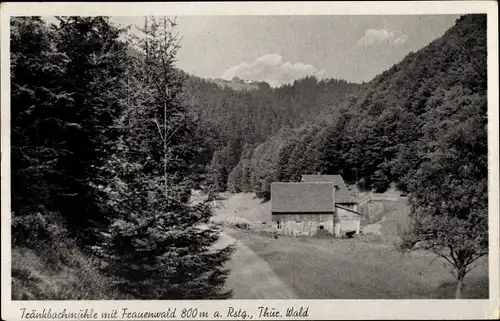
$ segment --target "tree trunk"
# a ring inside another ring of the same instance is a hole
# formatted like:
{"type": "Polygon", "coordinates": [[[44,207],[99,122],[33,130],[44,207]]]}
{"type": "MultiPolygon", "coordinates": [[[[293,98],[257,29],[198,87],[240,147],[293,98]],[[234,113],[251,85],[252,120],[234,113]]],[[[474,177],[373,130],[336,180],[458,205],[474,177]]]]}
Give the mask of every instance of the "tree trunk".
{"type": "Polygon", "coordinates": [[[463,280],[457,280],[455,296],[455,299],[460,299],[462,298],[462,294],[463,280]]]}
{"type": "Polygon", "coordinates": [[[455,299],[462,299],[462,293],[465,275],[465,269],[459,269],[457,272],[457,282],[456,286],[455,299]]]}
{"type": "Polygon", "coordinates": [[[163,150],[164,154],[164,178],[165,190],[165,194],[166,198],[168,196],[167,181],[167,140],[167,105],[165,101],[164,104],[164,138],[163,150]]]}

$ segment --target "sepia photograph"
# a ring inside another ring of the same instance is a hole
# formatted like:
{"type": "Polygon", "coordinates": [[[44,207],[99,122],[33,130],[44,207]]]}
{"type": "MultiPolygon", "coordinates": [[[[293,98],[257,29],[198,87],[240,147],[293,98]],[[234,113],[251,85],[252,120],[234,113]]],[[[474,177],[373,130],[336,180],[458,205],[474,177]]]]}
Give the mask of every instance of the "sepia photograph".
{"type": "Polygon", "coordinates": [[[489,50],[499,44],[489,42],[490,13],[482,12],[393,13],[325,14],[316,6],[317,13],[276,14],[187,14],[165,9],[143,15],[130,10],[126,14],[83,13],[2,14],[2,250],[8,247],[8,274],[2,273],[2,299],[17,304],[12,314],[19,319],[234,319],[287,319],[336,318],[313,300],[366,300],[411,302],[416,299],[450,303],[498,300],[498,265],[498,226],[491,226],[491,215],[498,219],[498,180],[498,138],[498,98],[498,75],[489,70],[489,50]],[[126,301],[169,300],[172,304],[153,312],[126,301]],[[69,311],[63,301],[102,301],[99,306],[81,305],[69,311]],[[106,309],[106,302],[124,301],[120,307],[106,309]],[[489,89],[496,91],[496,106],[491,106],[489,89]],[[218,311],[210,311],[211,302],[222,308],[218,311]],[[187,305],[202,300],[203,306],[187,305]]]}

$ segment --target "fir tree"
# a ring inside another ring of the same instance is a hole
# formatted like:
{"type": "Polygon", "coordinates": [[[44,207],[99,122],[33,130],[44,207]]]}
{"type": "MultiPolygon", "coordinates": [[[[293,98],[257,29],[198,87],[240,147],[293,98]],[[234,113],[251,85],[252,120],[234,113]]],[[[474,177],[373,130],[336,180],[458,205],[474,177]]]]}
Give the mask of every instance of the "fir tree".
{"type": "Polygon", "coordinates": [[[195,177],[197,164],[192,160],[202,150],[199,140],[193,139],[192,134],[196,132],[196,124],[189,116],[180,96],[183,78],[174,68],[175,56],[180,45],[168,19],[157,21],[153,18],[147,18],[143,30],[144,36],[133,40],[135,55],[127,77],[128,91],[126,95],[127,108],[117,122],[117,126],[121,131],[121,136],[106,167],[112,178],[106,184],[97,187],[107,194],[102,203],[103,208],[109,211],[113,222],[103,233],[103,242],[94,248],[103,261],[102,270],[113,279],[121,291],[130,294],[139,299],[211,299],[228,297],[231,292],[222,292],[227,271],[222,267],[232,252],[232,247],[217,247],[219,232],[209,221],[212,214],[207,202],[194,202],[190,198],[192,189],[201,189],[195,177]]]}
{"type": "Polygon", "coordinates": [[[57,165],[67,155],[67,151],[64,147],[65,143],[64,130],[70,126],[63,112],[67,106],[72,104],[71,94],[60,84],[66,76],[68,59],[66,55],[57,51],[54,44],[56,33],[52,30],[38,17],[17,17],[11,19],[11,38],[10,42],[11,54],[11,152],[12,211],[14,215],[25,215],[55,210],[57,206],[54,201],[56,195],[67,190],[56,183],[58,177],[64,175],[64,169],[57,165]]]}

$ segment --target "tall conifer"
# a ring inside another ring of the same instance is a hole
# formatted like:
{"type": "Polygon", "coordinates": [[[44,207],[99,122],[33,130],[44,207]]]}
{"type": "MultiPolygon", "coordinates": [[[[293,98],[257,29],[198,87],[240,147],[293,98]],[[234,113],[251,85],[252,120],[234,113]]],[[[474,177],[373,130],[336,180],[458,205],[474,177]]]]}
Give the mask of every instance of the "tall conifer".
{"type": "Polygon", "coordinates": [[[179,45],[176,35],[172,33],[172,22],[165,18],[159,21],[148,17],[142,30],[143,36],[133,40],[134,54],[126,81],[128,89],[124,97],[128,106],[116,125],[121,131],[121,135],[107,166],[112,175],[108,183],[98,187],[107,194],[102,206],[107,209],[112,217],[112,225],[103,233],[104,241],[94,248],[103,260],[102,270],[113,278],[122,292],[129,293],[139,299],[211,299],[228,297],[230,293],[222,291],[227,271],[222,267],[232,251],[232,247],[216,247],[220,232],[209,222],[211,212],[208,203],[192,201],[191,190],[201,188],[194,176],[198,173],[193,159],[202,149],[200,142],[192,137],[196,124],[189,116],[180,97],[183,78],[174,67],[175,58],[179,45]]]}

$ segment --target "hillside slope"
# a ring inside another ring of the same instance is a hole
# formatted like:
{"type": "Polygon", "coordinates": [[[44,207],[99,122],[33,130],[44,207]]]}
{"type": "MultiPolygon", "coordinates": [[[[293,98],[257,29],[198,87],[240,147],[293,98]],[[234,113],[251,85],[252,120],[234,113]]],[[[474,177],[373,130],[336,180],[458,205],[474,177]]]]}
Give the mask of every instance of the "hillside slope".
{"type": "Polygon", "coordinates": [[[486,95],[487,84],[486,73],[486,15],[467,15],[461,17],[445,34],[417,52],[408,54],[403,60],[358,89],[355,93],[346,98],[337,108],[324,109],[318,119],[293,129],[285,128],[263,143],[253,147],[234,169],[229,187],[236,191],[254,191],[260,197],[269,198],[270,181],[296,181],[304,173],[341,173],[348,183],[356,183],[363,190],[384,191],[394,182],[398,189],[407,192],[409,182],[423,161],[436,149],[437,143],[446,139],[470,137],[469,141],[460,142],[464,149],[469,149],[480,157],[487,157],[486,136],[487,110],[486,95]]]}
{"type": "Polygon", "coordinates": [[[54,215],[33,214],[25,217],[13,217],[13,224],[14,234],[12,252],[12,300],[101,300],[126,299],[130,297],[118,292],[111,280],[100,274],[95,260],[76,246],[60,219],[54,215]]]}
{"type": "Polygon", "coordinates": [[[230,173],[237,163],[245,149],[252,149],[280,131],[283,127],[294,127],[299,126],[308,120],[310,121],[325,109],[335,108],[349,95],[357,91],[360,86],[343,81],[334,79],[318,80],[312,77],[307,77],[296,81],[292,84],[273,89],[266,83],[253,84],[259,88],[254,90],[242,90],[231,88],[237,85],[246,87],[250,85],[229,82],[220,87],[220,81],[216,82],[189,75],[185,83],[184,96],[192,112],[199,121],[201,134],[206,138],[207,154],[203,159],[207,165],[211,162],[212,179],[218,191],[224,191],[227,187],[227,181],[230,173]]]}

